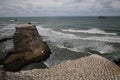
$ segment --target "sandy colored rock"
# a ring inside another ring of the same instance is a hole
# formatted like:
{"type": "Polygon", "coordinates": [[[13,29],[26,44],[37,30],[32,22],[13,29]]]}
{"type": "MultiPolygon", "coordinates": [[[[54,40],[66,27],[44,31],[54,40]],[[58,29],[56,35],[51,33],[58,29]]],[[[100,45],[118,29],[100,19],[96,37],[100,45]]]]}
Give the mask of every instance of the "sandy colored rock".
{"type": "Polygon", "coordinates": [[[110,61],[105,58],[102,57],[97,55],[92,55],[90,56],[84,57],[76,60],[68,61],[65,62],[61,64],[55,66],[49,69],[36,69],[25,71],[15,72],[17,73],[6,72],[6,73],[3,78],[1,75],[2,80],[3,79],[10,80],[29,80],[30,77],[31,79],[32,80],[120,80],[120,67],[117,66],[117,65],[110,61]],[[20,77],[17,77],[18,76],[20,77]]]}
{"type": "Polygon", "coordinates": [[[38,61],[46,60],[50,55],[50,53],[51,53],[49,48],[47,44],[44,42],[43,41],[37,30],[35,25],[31,24],[23,24],[25,25],[20,25],[16,27],[16,30],[13,37],[14,49],[14,50],[9,53],[3,62],[4,68],[5,70],[12,71],[17,71],[21,69],[21,68],[27,64],[38,61]]]}

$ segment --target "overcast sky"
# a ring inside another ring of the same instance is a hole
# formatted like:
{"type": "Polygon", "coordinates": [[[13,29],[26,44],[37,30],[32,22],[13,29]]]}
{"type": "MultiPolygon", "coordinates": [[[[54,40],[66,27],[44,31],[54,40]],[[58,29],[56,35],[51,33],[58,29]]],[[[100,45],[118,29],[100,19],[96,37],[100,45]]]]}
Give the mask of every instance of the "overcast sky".
{"type": "Polygon", "coordinates": [[[25,16],[97,16],[101,15],[108,16],[120,16],[120,0],[0,0],[0,17],[5,17],[10,16],[8,17],[25,16]]]}

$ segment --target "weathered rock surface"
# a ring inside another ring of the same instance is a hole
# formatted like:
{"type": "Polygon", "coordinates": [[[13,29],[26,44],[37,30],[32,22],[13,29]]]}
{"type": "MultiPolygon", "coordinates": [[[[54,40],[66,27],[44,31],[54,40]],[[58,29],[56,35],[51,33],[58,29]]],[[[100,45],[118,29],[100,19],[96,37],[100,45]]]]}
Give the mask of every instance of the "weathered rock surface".
{"type": "Polygon", "coordinates": [[[50,53],[51,53],[49,48],[47,44],[44,42],[43,41],[37,30],[35,25],[31,24],[24,24],[26,25],[21,25],[16,27],[16,30],[13,37],[14,49],[14,50],[9,53],[6,57],[4,61],[3,60],[4,69],[10,71],[17,71],[21,69],[21,68],[27,64],[38,61],[46,60],[50,55],[50,53]]]}
{"type": "Polygon", "coordinates": [[[9,72],[1,72],[0,76],[1,80],[30,80],[120,80],[120,67],[117,66],[117,65],[110,61],[100,56],[96,55],[92,55],[90,56],[85,57],[75,60],[71,61],[67,61],[63,63],[48,69],[36,69],[25,71],[15,72],[17,73],[9,72]]]}

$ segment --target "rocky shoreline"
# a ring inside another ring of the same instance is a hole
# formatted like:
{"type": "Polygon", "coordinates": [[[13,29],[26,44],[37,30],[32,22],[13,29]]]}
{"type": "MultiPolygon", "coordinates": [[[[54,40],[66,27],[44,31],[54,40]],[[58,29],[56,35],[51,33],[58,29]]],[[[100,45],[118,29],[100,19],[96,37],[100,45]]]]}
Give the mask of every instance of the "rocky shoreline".
{"type": "Polygon", "coordinates": [[[21,26],[16,26],[16,30],[13,36],[13,43],[14,47],[13,51],[9,52],[6,57],[2,60],[0,64],[2,64],[0,67],[0,80],[120,80],[120,67],[115,64],[120,64],[119,61],[114,61],[112,62],[105,58],[95,54],[81,58],[74,60],[70,60],[55,66],[48,68],[49,67],[45,65],[43,61],[50,57],[51,52],[46,42],[43,41],[36,28],[36,26],[30,23],[29,24],[19,25],[21,26]],[[35,66],[39,64],[39,69],[32,67],[35,66]],[[37,63],[38,62],[40,63],[37,63]],[[116,63],[113,63],[114,62],[116,63]]]}
{"type": "Polygon", "coordinates": [[[2,80],[120,80],[120,67],[119,67],[112,62],[108,60],[107,59],[97,55],[92,55],[90,56],[85,57],[75,60],[69,61],[63,62],[65,63],[60,64],[48,69],[39,69],[27,70],[23,70],[19,72],[7,72],[1,71],[0,78],[2,80]]]}

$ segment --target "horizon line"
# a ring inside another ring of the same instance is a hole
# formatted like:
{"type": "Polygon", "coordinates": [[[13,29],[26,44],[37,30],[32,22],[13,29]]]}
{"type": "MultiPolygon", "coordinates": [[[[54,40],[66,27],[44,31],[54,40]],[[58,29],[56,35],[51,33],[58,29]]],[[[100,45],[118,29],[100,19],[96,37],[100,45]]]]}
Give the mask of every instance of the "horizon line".
{"type": "MultiPolygon", "coordinates": [[[[0,18],[6,18],[9,17],[7,18],[12,17],[10,18],[14,17],[12,18],[17,17],[98,17],[97,15],[95,16],[2,16],[4,17],[1,16],[0,18]]],[[[111,16],[104,16],[107,17],[120,17],[120,16],[113,16],[109,15],[111,16]]],[[[103,16],[104,15],[99,15],[99,16],[103,16]]]]}

